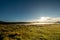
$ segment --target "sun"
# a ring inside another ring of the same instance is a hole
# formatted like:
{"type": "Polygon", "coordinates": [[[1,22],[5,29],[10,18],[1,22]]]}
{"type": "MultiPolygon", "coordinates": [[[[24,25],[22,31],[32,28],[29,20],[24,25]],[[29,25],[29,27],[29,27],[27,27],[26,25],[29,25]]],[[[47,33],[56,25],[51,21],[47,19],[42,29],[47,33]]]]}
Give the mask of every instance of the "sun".
{"type": "Polygon", "coordinates": [[[49,18],[50,20],[50,17],[42,17],[41,16],[40,21],[48,21],[49,18]]]}
{"type": "Polygon", "coordinates": [[[46,17],[42,17],[41,16],[40,21],[44,21],[48,19],[44,18],[46,17]]]}
{"type": "Polygon", "coordinates": [[[34,22],[47,22],[51,20],[51,17],[40,17],[39,19],[31,20],[34,22]]]}
{"type": "Polygon", "coordinates": [[[45,17],[41,17],[41,20],[45,20],[45,17]]]}

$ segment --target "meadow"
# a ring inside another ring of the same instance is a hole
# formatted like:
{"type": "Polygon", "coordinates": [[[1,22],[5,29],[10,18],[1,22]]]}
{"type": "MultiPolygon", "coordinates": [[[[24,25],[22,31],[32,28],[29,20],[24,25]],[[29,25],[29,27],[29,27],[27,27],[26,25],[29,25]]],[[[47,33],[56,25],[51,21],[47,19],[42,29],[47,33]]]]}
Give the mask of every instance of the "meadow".
{"type": "Polygon", "coordinates": [[[0,24],[0,40],[60,40],[60,24],[50,24],[36,25],[26,25],[22,24],[24,25],[12,24],[0,24]]]}

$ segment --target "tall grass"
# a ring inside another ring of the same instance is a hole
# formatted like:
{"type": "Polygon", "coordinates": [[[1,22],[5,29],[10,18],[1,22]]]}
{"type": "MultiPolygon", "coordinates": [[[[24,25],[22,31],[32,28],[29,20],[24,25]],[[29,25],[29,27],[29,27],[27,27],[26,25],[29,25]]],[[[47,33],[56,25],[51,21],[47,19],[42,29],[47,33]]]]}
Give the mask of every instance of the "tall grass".
{"type": "Polygon", "coordinates": [[[40,25],[23,25],[11,24],[6,25],[0,24],[0,39],[3,40],[60,40],[60,24],[52,24],[40,25]]]}

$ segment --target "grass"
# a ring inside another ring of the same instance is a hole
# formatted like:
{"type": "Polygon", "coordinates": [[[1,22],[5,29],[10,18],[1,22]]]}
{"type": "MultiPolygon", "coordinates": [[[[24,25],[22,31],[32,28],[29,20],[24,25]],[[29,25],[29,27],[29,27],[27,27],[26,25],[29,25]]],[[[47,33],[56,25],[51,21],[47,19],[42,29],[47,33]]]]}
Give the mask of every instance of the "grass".
{"type": "Polygon", "coordinates": [[[3,25],[5,24],[0,24],[0,40],[60,40],[60,24],[52,24],[40,25],[21,25],[13,24],[3,25]]]}

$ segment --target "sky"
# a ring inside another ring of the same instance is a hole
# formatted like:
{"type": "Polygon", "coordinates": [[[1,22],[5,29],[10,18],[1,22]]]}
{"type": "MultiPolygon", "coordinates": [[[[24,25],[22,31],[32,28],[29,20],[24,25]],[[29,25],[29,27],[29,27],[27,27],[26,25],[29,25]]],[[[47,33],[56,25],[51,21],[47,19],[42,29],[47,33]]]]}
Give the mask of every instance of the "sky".
{"type": "Polygon", "coordinates": [[[0,21],[13,22],[23,22],[27,21],[38,20],[42,17],[46,18],[47,17],[56,18],[60,17],[60,0],[0,0],[0,21]]]}

